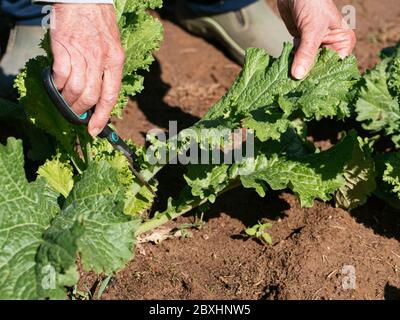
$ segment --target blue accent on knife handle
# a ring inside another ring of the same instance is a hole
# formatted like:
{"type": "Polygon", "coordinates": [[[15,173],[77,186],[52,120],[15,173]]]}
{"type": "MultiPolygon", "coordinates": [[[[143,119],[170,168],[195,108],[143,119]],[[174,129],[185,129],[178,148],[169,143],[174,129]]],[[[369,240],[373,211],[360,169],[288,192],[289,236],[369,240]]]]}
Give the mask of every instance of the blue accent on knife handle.
{"type": "Polygon", "coordinates": [[[86,112],[81,115],[78,117],[82,120],[86,120],[88,117],[88,112],[86,112]]]}
{"type": "Polygon", "coordinates": [[[114,131],[111,135],[111,139],[115,142],[118,142],[119,141],[119,137],[114,131]]]}
{"type": "Polygon", "coordinates": [[[99,135],[100,138],[104,138],[108,140],[112,143],[119,144],[120,140],[120,138],[116,132],[109,126],[107,125],[99,135]]]}

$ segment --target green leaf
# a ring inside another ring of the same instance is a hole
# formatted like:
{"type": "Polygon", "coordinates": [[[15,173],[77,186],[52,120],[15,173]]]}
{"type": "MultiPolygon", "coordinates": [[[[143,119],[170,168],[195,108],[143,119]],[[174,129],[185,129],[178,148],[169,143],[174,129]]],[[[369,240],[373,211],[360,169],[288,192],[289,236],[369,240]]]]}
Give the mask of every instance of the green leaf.
{"type": "Polygon", "coordinates": [[[51,160],[46,161],[46,163],[38,169],[38,176],[44,178],[51,187],[57,192],[61,194],[66,198],[72,189],[74,184],[73,175],[73,170],[69,163],[65,163],[60,161],[60,154],[51,160]]]}
{"type": "Polygon", "coordinates": [[[24,70],[19,74],[15,83],[20,95],[19,101],[23,106],[28,117],[33,124],[46,132],[56,139],[68,154],[75,154],[74,146],[78,128],[68,123],[52,103],[48,97],[42,84],[41,76],[42,70],[46,67],[51,65],[51,60],[42,56],[29,60],[26,65],[24,70]]]}
{"type": "Polygon", "coordinates": [[[276,96],[284,94],[296,87],[298,83],[290,78],[289,73],[289,69],[293,45],[286,44],[280,57],[276,59],[272,58],[262,49],[247,49],[246,54],[245,61],[243,69],[225,96],[211,108],[198,124],[198,126],[215,126],[215,121],[219,121],[224,122],[231,121],[230,128],[233,125],[238,125],[238,123],[229,119],[248,113],[253,110],[270,105],[274,102],[276,96]]]}
{"type": "Polygon", "coordinates": [[[270,139],[275,140],[279,140],[282,134],[286,132],[291,125],[291,121],[282,116],[282,113],[278,111],[270,109],[265,110],[261,109],[252,112],[250,116],[244,119],[242,122],[243,127],[254,130],[256,136],[260,141],[264,142],[270,139]]]}
{"type": "Polygon", "coordinates": [[[396,194],[399,199],[400,199],[400,172],[398,166],[398,163],[396,163],[397,166],[395,167],[388,163],[386,169],[384,173],[383,180],[392,186],[392,192],[396,194]]]}
{"type": "Polygon", "coordinates": [[[133,219],[124,214],[124,190],[118,180],[118,172],[114,169],[106,162],[93,163],[83,175],[81,180],[75,184],[75,186],[66,200],[63,207],[63,214],[56,218],[60,220],[59,225],[64,229],[71,229],[77,221],[82,221],[84,229],[82,236],[78,240],[77,246],[81,256],[81,262],[85,270],[91,270],[108,273],[118,270],[124,266],[126,262],[133,258],[134,233],[141,219],[133,219]]]}
{"type": "Polygon", "coordinates": [[[213,203],[218,193],[228,186],[230,181],[229,176],[228,170],[229,166],[225,164],[219,165],[189,165],[187,173],[184,176],[185,180],[191,189],[192,195],[201,199],[207,198],[213,203]]]}
{"type": "Polygon", "coordinates": [[[260,154],[256,159],[254,169],[250,174],[241,176],[242,185],[248,188],[255,188],[260,195],[264,197],[267,183],[274,190],[280,190],[288,188],[298,195],[302,206],[312,207],[313,200],[317,198],[325,201],[330,200],[332,195],[339,189],[348,196],[348,205],[353,204],[353,201],[360,202],[359,197],[364,198],[366,191],[371,192],[373,184],[370,180],[373,176],[369,167],[372,163],[367,159],[362,159],[359,155],[359,146],[357,138],[353,131],[339,143],[327,151],[295,158],[285,158],[278,154],[273,154],[269,157],[260,154]],[[356,172],[362,171],[366,176],[359,180],[350,180],[356,184],[347,183],[345,174],[348,170],[356,172]],[[360,183],[365,183],[365,179],[368,182],[366,186],[360,186],[360,183]],[[363,160],[358,162],[355,160],[363,160]]]}
{"type": "MultiPolygon", "coordinates": [[[[124,203],[124,213],[130,216],[143,216],[151,208],[154,202],[154,195],[134,177],[128,163],[126,156],[113,148],[109,142],[104,139],[95,139],[93,146],[92,144],[93,161],[97,162],[106,161],[118,172],[118,181],[124,189],[125,198],[124,203]]],[[[153,175],[151,171],[147,170],[144,158],[144,151],[143,149],[133,145],[128,142],[135,152],[135,160],[138,165],[142,165],[143,169],[141,172],[145,178],[153,175]]],[[[154,191],[158,190],[153,179],[149,182],[154,191]]]]}
{"type": "Polygon", "coordinates": [[[258,228],[258,225],[254,225],[256,226],[250,227],[245,229],[245,233],[250,236],[255,236],[257,232],[258,228]]]}
{"type": "Polygon", "coordinates": [[[248,236],[252,238],[256,238],[262,241],[263,243],[271,245],[273,243],[271,235],[267,232],[264,230],[270,228],[273,226],[269,223],[262,224],[260,222],[255,225],[251,227],[245,229],[244,231],[248,236]]]}
{"type": "Polygon", "coordinates": [[[27,153],[28,158],[32,160],[41,162],[50,157],[53,151],[53,146],[47,135],[41,130],[30,123],[22,105],[0,98],[0,126],[4,131],[7,136],[11,136],[14,133],[23,138],[27,147],[28,152],[27,153]]]}
{"type": "Polygon", "coordinates": [[[113,274],[111,274],[106,277],[106,278],[102,280],[101,285],[99,288],[97,295],[97,298],[100,299],[104,292],[110,282],[110,281],[113,276],[113,274]]]}
{"type": "Polygon", "coordinates": [[[273,242],[272,239],[271,235],[268,233],[266,232],[262,234],[262,239],[263,237],[264,242],[270,245],[272,245],[273,242]]]}
{"type": "Polygon", "coordinates": [[[82,221],[76,221],[71,228],[65,229],[60,226],[61,219],[57,216],[52,222],[51,226],[44,232],[42,243],[38,249],[36,257],[36,268],[38,291],[37,298],[66,299],[66,287],[73,287],[79,281],[79,273],[76,264],[77,251],[78,249],[77,241],[82,235],[84,231],[82,221]]]}
{"type": "Polygon", "coordinates": [[[128,96],[133,96],[143,90],[143,77],[140,70],[148,70],[150,65],[154,60],[152,52],[158,49],[163,37],[162,35],[163,31],[162,25],[157,19],[152,17],[146,10],[161,7],[163,1],[159,0],[118,0],[114,2],[116,10],[118,23],[120,31],[121,43],[125,51],[125,61],[121,89],[118,102],[113,111],[113,115],[121,117],[122,111],[128,100],[128,96]]]}
{"type": "MultiPolygon", "coordinates": [[[[124,188],[118,180],[118,171],[105,162],[93,162],[74,186],[65,201],[61,211],[58,202],[58,193],[41,177],[33,183],[28,183],[25,177],[23,160],[22,143],[10,137],[7,146],[0,145],[0,182],[3,188],[0,198],[0,298],[21,299],[50,298],[66,298],[65,286],[73,286],[79,279],[75,260],[79,251],[81,258],[81,262],[85,270],[110,273],[121,269],[133,256],[134,234],[141,219],[133,219],[124,214],[124,188]]],[[[55,185],[60,186],[59,182],[55,185]]]]}
{"type": "MultiPolygon", "coordinates": [[[[304,204],[310,205],[315,196],[327,201],[331,194],[343,185],[344,180],[336,177],[325,181],[304,165],[294,163],[289,159],[304,153],[306,144],[290,128],[295,125],[290,118],[300,111],[306,119],[336,116],[340,119],[349,116],[350,112],[347,107],[352,97],[349,91],[359,78],[359,73],[354,56],[342,60],[336,52],[325,49],[320,51],[313,69],[307,78],[301,81],[292,80],[290,74],[293,46],[286,43],[280,58],[272,58],[262,49],[247,49],[244,67],[227,94],[209,110],[203,119],[195,125],[195,129],[205,129],[214,130],[247,128],[255,130],[255,136],[262,142],[277,141],[276,150],[284,146],[287,158],[274,153],[269,160],[261,152],[254,161],[256,173],[267,172],[263,179],[255,178],[254,173],[248,177],[242,176],[241,180],[245,187],[253,187],[260,195],[264,197],[268,183],[272,189],[282,189],[294,185],[289,176],[293,174],[292,170],[299,170],[297,181],[293,187],[294,191],[299,193],[304,204]],[[306,181],[301,182],[302,170],[306,170],[311,180],[320,185],[313,190],[307,190],[306,181]],[[284,136],[292,135],[292,139],[286,142],[284,136]],[[276,170],[276,179],[265,177],[268,175],[274,175],[276,170]],[[288,175],[279,173],[286,170],[288,175]]],[[[208,197],[210,201],[215,201],[215,196],[230,183],[229,165],[191,165],[185,178],[192,191],[193,195],[201,198],[208,197]]],[[[252,164],[248,160],[243,165],[234,164],[231,171],[235,173],[238,168],[249,170],[245,167],[252,164]]]]}
{"type": "MultiPolygon", "coordinates": [[[[287,121],[279,122],[279,115],[275,112],[277,104],[281,109],[281,118],[285,119],[299,109],[303,112],[307,119],[318,119],[335,116],[341,119],[350,115],[350,111],[347,105],[354,95],[350,90],[358,80],[360,76],[354,55],[342,60],[336,52],[328,49],[319,50],[318,58],[309,75],[303,80],[293,80],[290,75],[293,48],[292,44],[285,44],[282,54],[279,58],[272,58],[262,49],[247,49],[243,69],[226,95],[209,110],[205,116],[197,125],[201,127],[214,127],[219,125],[231,128],[239,126],[241,120],[257,109],[263,109],[265,121],[261,118],[262,113],[258,114],[261,122],[271,122],[270,116],[279,128],[269,127],[267,131],[281,131],[287,125],[287,121]]],[[[264,123],[260,123],[257,127],[261,128],[264,123]]],[[[255,127],[254,120],[251,127],[255,127]]]]}
{"type": "Polygon", "coordinates": [[[336,117],[342,119],[350,116],[350,110],[347,104],[353,99],[351,89],[358,81],[360,74],[357,67],[357,63],[354,56],[350,56],[342,60],[335,51],[323,48],[320,52],[317,60],[307,77],[299,83],[297,87],[285,94],[284,100],[286,100],[296,108],[301,110],[307,119],[319,119],[330,117],[336,117]]]}
{"type": "MultiPolygon", "coordinates": [[[[118,180],[118,172],[107,163],[103,161],[98,163],[92,163],[82,176],[81,180],[77,182],[64,203],[62,211],[53,220],[50,227],[44,234],[44,243],[40,246],[37,256],[39,270],[49,267],[56,271],[56,286],[52,288],[45,288],[41,290],[41,295],[46,297],[59,298],[65,296],[64,286],[73,286],[78,279],[75,261],[78,252],[84,270],[109,273],[120,270],[133,256],[134,233],[140,222],[136,219],[131,219],[123,213],[123,203],[124,197],[121,186],[118,180]]],[[[42,278],[47,275],[39,274],[42,278]]]]}
{"type": "Polygon", "coordinates": [[[134,178],[129,166],[128,159],[121,153],[123,152],[118,151],[105,139],[96,138],[92,144],[91,149],[92,157],[94,162],[100,162],[105,161],[109,163],[118,173],[118,179],[121,185],[129,186],[133,182],[134,178]]]}
{"type": "Polygon", "coordinates": [[[393,95],[397,97],[400,104],[400,43],[391,51],[393,51],[391,55],[392,59],[390,63],[388,72],[389,72],[388,86],[391,91],[393,95]]]}
{"type": "MultiPolygon", "coordinates": [[[[358,114],[357,120],[363,123],[363,127],[367,130],[374,132],[379,132],[384,131],[393,141],[399,148],[400,144],[400,105],[396,95],[392,94],[391,88],[389,88],[389,84],[391,75],[389,71],[392,65],[394,59],[400,59],[400,53],[397,58],[392,56],[386,57],[383,61],[376,65],[374,69],[367,71],[363,78],[363,84],[361,88],[356,106],[356,110],[358,114]]],[[[394,90],[396,81],[392,79],[392,88],[394,90]]]]}
{"type": "Polygon", "coordinates": [[[378,187],[376,193],[379,197],[387,201],[395,207],[400,207],[400,152],[391,152],[393,153],[380,154],[375,157],[378,179],[378,187]]]}
{"type": "Polygon", "coordinates": [[[126,215],[133,216],[141,216],[145,215],[152,206],[154,202],[154,196],[145,186],[141,186],[138,184],[133,184],[131,188],[128,189],[125,195],[124,211],[126,215]]]}
{"type": "Polygon", "coordinates": [[[383,177],[383,181],[387,183],[392,186],[392,192],[397,195],[397,196],[400,200],[400,153],[398,153],[388,161],[386,164],[386,169],[384,172],[383,177]]]}
{"type": "Polygon", "coordinates": [[[0,197],[0,299],[33,299],[38,297],[39,288],[36,279],[36,263],[35,258],[39,247],[42,243],[43,234],[59,211],[57,203],[57,195],[42,181],[28,183],[25,177],[22,146],[22,142],[9,137],[7,146],[0,145],[0,183],[2,190],[0,197]]]}
{"type": "Polygon", "coordinates": [[[362,146],[363,144],[359,139],[359,145],[355,145],[352,151],[351,159],[345,165],[343,176],[345,180],[345,184],[335,193],[336,205],[350,210],[366,203],[368,198],[376,188],[375,175],[375,164],[369,149],[367,145],[362,146]]]}

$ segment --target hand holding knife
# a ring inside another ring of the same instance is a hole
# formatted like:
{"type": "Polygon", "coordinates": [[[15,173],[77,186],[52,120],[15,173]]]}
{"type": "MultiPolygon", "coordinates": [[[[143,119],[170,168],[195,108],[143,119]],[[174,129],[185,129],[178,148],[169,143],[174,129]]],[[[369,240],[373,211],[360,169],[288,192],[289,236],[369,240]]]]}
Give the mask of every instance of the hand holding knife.
{"type": "MultiPolygon", "coordinates": [[[[94,107],[81,115],[80,116],[75,113],[64,99],[60,92],[58,91],[53,79],[51,68],[47,66],[42,73],[42,82],[49,97],[62,116],[69,122],[74,125],[88,125],[93,112],[94,107]]],[[[123,153],[127,159],[131,170],[133,174],[139,181],[143,185],[154,195],[156,195],[149,184],[140,173],[139,169],[134,162],[134,155],[129,147],[108,124],[98,136],[107,139],[112,146],[117,150],[123,153]]]]}

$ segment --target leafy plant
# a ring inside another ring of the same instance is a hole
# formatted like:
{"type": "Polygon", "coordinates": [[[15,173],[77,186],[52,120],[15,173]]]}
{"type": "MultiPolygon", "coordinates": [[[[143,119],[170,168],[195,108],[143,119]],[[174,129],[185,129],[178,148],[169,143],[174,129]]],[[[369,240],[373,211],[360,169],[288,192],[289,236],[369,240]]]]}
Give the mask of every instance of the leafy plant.
{"type": "Polygon", "coordinates": [[[124,196],[123,187],[118,180],[118,171],[105,161],[91,164],[64,200],[40,175],[37,180],[29,183],[25,176],[21,141],[9,138],[7,146],[0,146],[1,176],[0,182],[4,189],[0,200],[1,226],[0,238],[2,244],[0,273],[2,281],[0,292],[3,298],[21,298],[28,299],[42,297],[60,298],[66,295],[63,286],[73,286],[78,278],[76,266],[76,252],[80,253],[82,266],[87,270],[107,273],[122,268],[125,262],[133,258],[132,247],[134,243],[134,234],[140,223],[140,219],[127,216],[123,211],[124,196]],[[49,282],[43,286],[44,280],[49,282]]]}
{"type": "MultiPolygon", "coordinates": [[[[354,56],[342,60],[334,51],[322,49],[309,76],[301,81],[292,80],[289,73],[293,55],[293,45],[286,44],[280,58],[272,58],[262,49],[247,50],[244,68],[227,93],[197,124],[179,133],[179,144],[174,136],[166,143],[153,138],[148,151],[164,146],[182,156],[192,145],[186,138],[195,133],[195,146],[207,153],[223,155],[236,148],[234,135],[227,140],[214,139],[217,133],[227,129],[248,134],[247,138],[239,141],[239,147],[246,146],[247,140],[254,136],[254,155],[237,161],[225,163],[198,164],[196,157],[188,163],[180,196],[168,199],[165,209],[149,218],[148,214],[155,200],[152,194],[137,181],[131,173],[126,159],[105,141],[91,138],[83,127],[69,125],[51,105],[40,83],[40,73],[43,67],[51,64],[51,54],[30,60],[16,82],[20,95],[20,105],[0,101],[0,118],[24,124],[25,159],[33,158],[41,164],[35,177],[27,181],[22,141],[11,137],[0,148],[0,183],[3,187],[0,203],[0,297],[25,299],[40,298],[66,298],[67,288],[75,287],[79,277],[76,260],[78,255],[83,269],[111,275],[133,258],[135,239],[140,235],[197,207],[201,208],[215,202],[218,196],[240,186],[253,189],[261,196],[266,196],[270,190],[291,189],[298,197],[302,206],[312,206],[314,200],[333,201],[336,206],[351,209],[366,202],[369,195],[376,190],[375,175],[379,174],[378,185],[384,184],[390,194],[395,195],[399,193],[398,155],[379,156],[371,150],[371,143],[360,137],[355,130],[347,132],[337,144],[328,150],[320,151],[306,139],[307,122],[329,118],[345,121],[353,115],[355,102],[360,121],[365,121],[365,128],[375,132],[386,131],[396,144],[398,128],[395,120],[398,72],[397,53],[391,53],[378,68],[361,79],[354,56]],[[375,91],[379,91],[385,96],[375,102],[375,91]],[[208,139],[205,144],[202,139],[205,131],[208,139]],[[43,140],[50,148],[42,150],[43,140]],[[372,123],[377,119],[381,121],[379,127],[372,123]]],[[[115,4],[123,43],[127,56],[120,101],[114,113],[119,116],[128,96],[142,90],[141,70],[146,69],[153,59],[151,53],[161,41],[161,24],[145,11],[160,5],[160,1],[117,0],[115,4]]],[[[163,168],[163,164],[153,163],[145,149],[130,143],[144,177],[149,180],[163,168]]],[[[248,236],[255,236],[268,243],[271,239],[266,231],[268,224],[258,224],[246,230],[248,236]]],[[[45,38],[42,46],[49,48],[45,38]]],[[[152,187],[158,189],[154,181],[152,187]]]]}
{"type": "Polygon", "coordinates": [[[286,45],[280,58],[276,59],[270,57],[261,49],[249,49],[246,56],[244,68],[226,95],[212,107],[202,120],[196,125],[196,129],[207,128],[221,128],[239,129],[243,126],[253,130],[256,138],[254,144],[255,152],[254,161],[238,163],[231,165],[189,165],[185,179],[191,190],[191,195],[201,200],[208,198],[212,203],[216,196],[230,185],[239,182],[246,188],[254,188],[261,196],[265,195],[268,189],[279,190],[290,188],[299,196],[302,205],[311,207],[315,198],[327,201],[334,195],[338,206],[350,207],[364,203],[368,195],[375,187],[373,177],[374,173],[372,161],[369,155],[363,152],[355,132],[351,132],[337,145],[328,151],[320,152],[309,152],[303,137],[297,134],[295,121],[299,118],[306,120],[337,116],[341,119],[350,116],[349,104],[354,98],[353,86],[358,82],[359,74],[354,56],[341,61],[337,54],[329,50],[321,50],[317,61],[309,76],[304,81],[294,81],[289,75],[293,46],[286,45]]]}
{"type": "MultiPolygon", "coordinates": [[[[27,182],[24,169],[24,155],[21,141],[9,138],[6,146],[0,146],[0,157],[2,196],[0,200],[0,242],[2,246],[0,254],[0,297],[24,299],[45,298],[66,298],[66,287],[73,287],[79,277],[76,264],[76,259],[78,252],[83,269],[109,273],[121,269],[125,263],[133,258],[134,234],[141,221],[139,214],[148,209],[152,202],[152,194],[140,186],[129,171],[126,159],[105,142],[97,140],[93,141],[84,128],[70,125],[53,107],[41,84],[41,72],[44,67],[50,65],[52,60],[47,37],[41,45],[47,50],[47,55],[30,60],[16,81],[20,96],[20,105],[1,100],[0,120],[9,121],[23,129],[23,138],[28,137],[28,157],[41,161],[50,158],[39,170],[35,181],[27,182]],[[42,149],[47,143],[50,151],[42,149]]],[[[153,62],[152,51],[157,49],[162,37],[162,25],[145,10],[162,5],[160,1],[117,0],[115,4],[121,35],[121,40],[127,54],[120,99],[114,114],[119,115],[129,96],[142,90],[143,76],[139,73],[153,62]]],[[[143,160],[143,149],[135,147],[139,161],[143,160]]],[[[149,167],[144,163],[142,168],[145,172],[149,167]]]]}
{"type": "Polygon", "coordinates": [[[383,60],[375,66],[372,70],[368,70],[363,78],[362,84],[358,100],[356,106],[357,115],[357,120],[363,123],[365,129],[374,133],[384,134],[390,138],[396,146],[396,148],[400,147],[400,43],[395,49],[383,56],[383,60]]]}
{"type": "Polygon", "coordinates": [[[264,224],[259,222],[255,225],[244,230],[245,234],[251,238],[255,238],[258,239],[265,244],[267,244],[271,245],[272,243],[272,239],[271,235],[265,230],[270,228],[273,226],[269,223],[264,223],[264,224]]]}
{"type": "Polygon", "coordinates": [[[393,152],[385,153],[381,152],[386,150],[375,150],[375,159],[378,175],[378,187],[375,192],[376,195],[383,199],[396,208],[400,208],[400,158],[398,149],[400,148],[400,43],[396,47],[384,50],[381,55],[383,59],[372,70],[368,70],[363,78],[359,95],[356,107],[357,115],[357,120],[361,122],[364,128],[374,134],[373,141],[384,138],[389,138],[393,144],[392,146],[386,146],[393,152]]]}

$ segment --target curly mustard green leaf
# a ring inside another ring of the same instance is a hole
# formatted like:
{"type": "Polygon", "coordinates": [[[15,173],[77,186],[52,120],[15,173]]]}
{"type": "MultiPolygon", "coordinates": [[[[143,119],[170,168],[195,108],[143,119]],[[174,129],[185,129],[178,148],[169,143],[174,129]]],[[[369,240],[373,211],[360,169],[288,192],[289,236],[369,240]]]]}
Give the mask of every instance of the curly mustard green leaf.
{"type": "Polygon", "coordinates": [[[22,142],[9,137],[6,146],[0,145],[0,183],[2,190],[0,198],[0,299],[35,299],[39,297],[40,285],[37,281],[36,256],[39,248],[43,241],[43,235],[53,219],[59,212],[57,201],[58,194],[51,190],[42,180],[30,184],[25,178],[22,142]]]}
{"type": "Polygon", "coordinates": [[[205,165],[200,164],[200,165],[193,164],[188,166],[187,172],[184,176],[185,181],[191,189],[191,192],[194,197],[198,197],[201,199],[208,198],[213,204],[218,193],[228,186],[230,181],[228,169],[229,169],[229,165],[224,164],[218,165],[205,165]]]}
{"type": "Polygon", "coordinates": [[[385,190],[387,194],[393,197],[397,197],[400,201],[400,151],[384,154],[380,154],[375,157],[376,162],[380,188],[381,189],[385,190]]]}
{"type": "Polygon", "coordinates": [[[260,141],[264,142],[270,139],[275,140],[279,140],[282,134],[286,132],[293,122],[283,116],[282,117],[282,113],[271,108],[272,109],[260,109],[253,112],[246,118],[242,120],[242,124],[244,128],[250,129],[254,130],[255,135],[260,141]]]}
{"type": "Polygon", "coordinates": [[[338,190],[347,195],[348,199],[347,205],[350,206],[357,202],[364,201],[364,197],[373,190],[373,177],[370,167],[373,164],[367,159],[362,159],[357,151],[360,147],[356,136],[353,132],[348,135],[340,142],[329,150],[314,154],[297,157],[284,157],[279,154],[273,154],[268,157],[265,155],[259,155],[255,160],[254,167],[252,171],[240,177],[243,186],[249,188],[255,188],[260,195],[264,197],[267,185],[274,190],[282,190],[288,188],[292,190],[299,198],[302,206],[312,207],[314,199],[320,199],[324,201],[329,201],[338,190]],[[351,181],[356,184],[345,184],[349,177],[345,174],[350,169],[356,172],[363,171],[365,167],[367,171],[364,179],[356,180],[351,181]],[[367,186],[361,185],[366,180],[368,181],[367,186]],[[364,160],[360,162],[355,161],[354,156],[359,160],[364,160]]]}
{"type": "Polygon", "coordinates": [[[115,3],[118,25],[119,25],[121,42],[125,52],[125,60],[121,88],[117,105],[113,108],[113,115],[121,117],[123,108],[125,107],[129,96],[133,96],[143,90],[143,77],[141,73],[142,70],[148,70],[154,59],[152,52],[158,49],[163,37],[163,28],[161,23],[155,18],[151,16],[147,10],[161,7],[163,1],[159,0],[149,0],[145,1],[133,0],[117,0],[115,3]]]}
{"type": "Polygon", "coordinates": [[[77,128],[66,121],[53,104],[47,95],[42,84],[41,75],[43,69],[51,64],[51,60],[46,57],[40,55],[39,57],[29,60],[26,65],[24,70],[19,74],[15,83],[20,95],[19,101],[23,106],[28,117],[34,125],[40,128],[55,138],[67,152],[71,154],[75,153],[74,146],[77,133],[77,128]]]}
{"type": "Polygon", "coordinates": [[[63,214],[56,218],[61,220],[60,226],[65,229],[71,229],[77,221],[82,221],[84,231],[77,244],[84,270],[91,270],[108,273],[116,271],[122,268],[127,262],[133,258],[134,233],[141,219],[133,219],[124,214],[124,189],[118,179],[118,171],[105,161],[91,164],[83,175],[80,181],[77,182],[63,205],[63,214]]]}
{"type": "Polygon", "coordinates": [[[317,59],[308,76],[294,89],[285,94],[285,99],[303,112],[306,118],[319,120],[323,118],[331,118],[335,117],[339,119],[347,118],[351,115],[351,111],[348,105],[353,97],[353,93],[351,89],[358,81],[360,75],[355,57],[350,56],[342,60],[335,51],[328,49],[321,49],[317,59]]]}
{"type": "Polygon", "coordinates": [[[399,93],[396,88],[398,72],[396,67],[400,58],[400,50],[398,50],[398,54],[387,56],[371,70],[368,70],[363,77],[363,83],[359,93],[359,97],[356,105],[357,117],[357,121],[360,121],[366,130],[377,133],[383,132],[390,137],[397,147],[400,147],[400,106],[399,93]]]}
{"type": "Polygon", "coordinates": [[[38,176],[44,178],[51,187],[57,192],[61,194],[66,198],[72,189],[74,184],[73,175],[73,167],[68,163],[60,161],[60,156],[58,155],[51,160],[47,160],[38,170],[38,176]]]}
{"type": "MultiPolygon", "coordinates": [[[[376,174],[374,161],[372,157],[370,148],[358,139],[358,144],[355,142],[350,159],[345,165],[343,175],[345,183],[335,194],[336,206],[351,210],[366,203],[368,198],[376,188],[376,184],[375,180],[376,174]]],[[[355,136],[354,132],[350,132],[351,135],[355,136]]]]}
{"type": "Polygon", "coordinates": [[[286,43],[280,58],[272,58],[262,49],[247,49],[243,69],[225,96],[211,108],[199,124],[207,127],[207,123],[211,123],[234,117],[242,117],[257,109],[269,109],[278,103],[286,117],[298,109],[302,111],[306,117],[318,119],[336,116],[340,118],[348,117],[350,113],[347,103],[353,98],[353,94],[350,90],[358,80],[360,76],[354,55],[342,60],[334,50],[324,49],[319,51],[317,60],[308,76],[302,80],[293,80],[290,74],[290,70],[293,57],[293,45],[286,43]]]}

